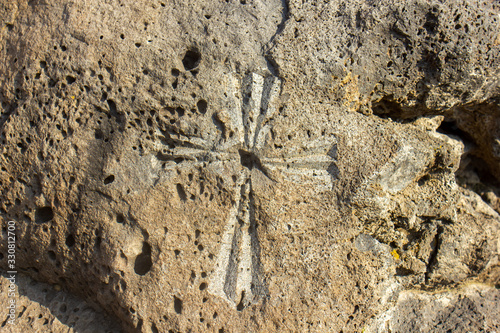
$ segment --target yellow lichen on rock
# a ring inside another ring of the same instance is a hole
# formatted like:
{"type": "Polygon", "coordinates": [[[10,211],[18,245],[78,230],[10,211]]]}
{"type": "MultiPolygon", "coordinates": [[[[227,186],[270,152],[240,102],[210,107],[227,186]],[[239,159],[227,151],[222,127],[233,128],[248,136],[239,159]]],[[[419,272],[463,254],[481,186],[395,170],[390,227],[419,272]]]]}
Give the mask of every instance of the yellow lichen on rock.
{"type": "Polygon", "coordinates": [[[391,251],[391,254],[395,260],[400,260],[400,256],[397,250],[395,249],[391,251]]]}

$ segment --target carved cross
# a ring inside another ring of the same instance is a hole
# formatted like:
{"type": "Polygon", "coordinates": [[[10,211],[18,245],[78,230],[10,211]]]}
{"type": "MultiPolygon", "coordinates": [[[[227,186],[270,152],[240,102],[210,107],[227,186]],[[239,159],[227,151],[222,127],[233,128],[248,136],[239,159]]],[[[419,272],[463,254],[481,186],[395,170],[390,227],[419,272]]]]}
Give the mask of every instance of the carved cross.
{"type": "Polygon", "coordinates": [[[214,115],[214,123],[219,124],[220,138],[216,142],[180,133],[163,133],[169,148],[161,152],[163,160],[182,160],[205,161],[212,164],[222,160],[241,164],[240,172],[235,184],[234,203],[229,212],[214,270],[208,288],[209,292],[226,300],[240,310],[266,296],[267,288],[261,273],[259,237],[257,231],[252,183],[252,171],[255,167],[272,180],[271,174],[278,172],[288,181],[322,187],[330,189],[334,175],[336,152],[336,140],[334,136],[324,137],[309,142],[299,150],[295,147],[286,148],[278,154],[267,154],[270,150],[271,132],[273,125],[273,119],[278,113],[277,101],[280,93],[281,81],[273,76],[264,77],[258,74],[251,73],[240,79],[236,74],[230,74],[227,78],[227,90],[224,94],[226,109],[214,115]]]}

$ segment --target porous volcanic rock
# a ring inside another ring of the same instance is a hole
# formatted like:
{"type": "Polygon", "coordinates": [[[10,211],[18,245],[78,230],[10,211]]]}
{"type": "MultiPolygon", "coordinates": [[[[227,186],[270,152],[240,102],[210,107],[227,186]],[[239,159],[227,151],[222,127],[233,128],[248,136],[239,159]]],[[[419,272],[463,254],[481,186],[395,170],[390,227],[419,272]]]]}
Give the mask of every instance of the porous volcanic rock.
{"type": "Polygon", "coordinates": [[[396,306],[379,315],[364,332],[385,332],[389,331],[396,332],[471,332],[496,332],[500,327],[498,318],[498,305],[500,294],[499,290],[484,285],[472,284],[453,292],[439,293],[424,293],[413,291],[407,291],[400,293],[396,306]]]}
{"type": "MultiPolygon", "coordinates": [[[[70,333],[77,332],[93,333],[98,332],[118,332],[122,329],[118,323],[105,315],[104,311],[97,311],[91,307],[84,301],[62,290],[60,285],[49,285],[45,283],[37,282],[24,275],[19,275],[16,279],[17,290],[15,324],[9,324],[10,317],[4,318],[2,313],[1,331],[10,333],[27,332],[66,332],[70,333]]],[[[11,274],[0,276],[0,299],[2,305],[8,305],[10,299],[8,295],[11,282],[7,279],[11,274]]]]}
{"type": "Polygon", "coordinates": [[[500,7],[496,1],[342,1],[248,0],[132,1],[20,0],[0,2],[0,164],[1,270],[9,271],[7,221],[15,221],[19,312],[16,329],[40,331],[45,323],[32,319],[37,312],[50,319],[45,328],[54,332],[81,331],[90,319],[99,324],[91,331],[160,332],[391,332],[497,329],[500,321],[494,314],[500,305],[497,289],[500,285],[500,218],[499,214],[500,148],[500,7]],[[71,298],[75,308],[89,309],[81,319],[66,314],[43,295],[44,284],[61,286],[51,293],[53,299],[71,298]],[[24,287],[32,278],[34,287],[24,287]]]}

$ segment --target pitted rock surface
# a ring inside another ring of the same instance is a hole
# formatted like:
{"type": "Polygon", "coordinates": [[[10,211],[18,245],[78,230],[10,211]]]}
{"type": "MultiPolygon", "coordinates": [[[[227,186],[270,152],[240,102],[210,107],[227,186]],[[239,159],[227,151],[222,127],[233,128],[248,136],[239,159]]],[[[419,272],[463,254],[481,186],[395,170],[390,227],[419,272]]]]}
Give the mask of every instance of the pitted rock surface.
{"type": "Polygon", "coordinates": [[[370,332],[385,332],[389,331],[398,332],[425,332],[436,331],[443,332],[447,331],[476,332],[495,332],[500,328],[495,307],[500,296],[500,292],[496,289],[481,285],[470,285],[450,293],[441,293],[431,294],[412,291],[402,292],[399,297],[395,307],[379,315],[365,331],[370,332]]]}
{"type": "Polygon", "coordinates": [[[92,332],[360,332],[478,330],[496,330],[500,324],[495,312],[500,306],[495,288],[500,287],[500,194],[499,101],[500,7],[496,1],[231,1],[112,1],[20,0],[0,3],[0,146],[0,212],[2,227],[0,268],[7,272],[7,221],[15,221],[20,312],[16,324],[24,331],[80,332],[89,320],[99,323],[92,332]],[[83,318],[68,315],[43,295],[46,284],[61,286],[50,294],[55,300],[70,298],[77,309],[87,309],[83,318]],[[36,312],[49,321],[32,320],[36,312]],[[34,288],[23,287],[32,279],[34,288]]]}
{"type": "MultiPolygon", "coordinates": [[[[49,285],[45,283],[37,282],[25,276],[21,276],[17,283],[18,291],[19,295],[17,303],[16,324],[10,325],[7,319],[3,318],[0,324],[1,331],[10,333],[25,332],[85,332],[89,333],[100,332],[104,332],[108,333],[121,331],[120,325],[106,315],[101,311],[97,312],[84,301],[62,290],[60,285],[49,285]]],[[[11,275],[7,274],[6,276],[0,276],[1,299],[3,305],[9,305],[8,291],[10,282],[7,278],[11,275]]]]}

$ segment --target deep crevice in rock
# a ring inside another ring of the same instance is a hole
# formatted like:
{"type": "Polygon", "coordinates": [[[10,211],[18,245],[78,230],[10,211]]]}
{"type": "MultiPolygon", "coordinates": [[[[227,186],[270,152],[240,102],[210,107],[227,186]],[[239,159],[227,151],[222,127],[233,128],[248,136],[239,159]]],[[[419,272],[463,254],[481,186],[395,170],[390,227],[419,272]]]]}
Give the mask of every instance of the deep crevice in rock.
{"type": "Polygon", "coordinates": [[[434,236],[430,246],[432,250],[431,250],[427,265],[425,276],[425,283],[428,284],[430,279],[430,273],[431,275],[433,269],[437,263],[437,259],[438,253],[440,249],[442,241],[441,239],[441,235],[443,232],[443,227],[438,225],[436,233],[434,236]]]}
{"type": "Polygon", "coordinates": [[[372,105],[372,110],[373,114],[383,119],[390,119],[397,122],[402,123],[409,123],[422,116],[429,115],[434,115],[438,112],[433,112],[423,106],[408,108],[402,107],[401,104],[394,100],[392,95],[384,97],[372,105]]]}

